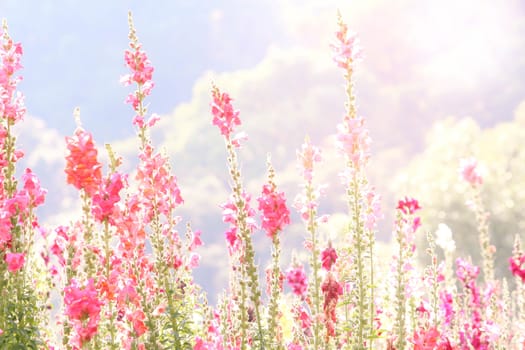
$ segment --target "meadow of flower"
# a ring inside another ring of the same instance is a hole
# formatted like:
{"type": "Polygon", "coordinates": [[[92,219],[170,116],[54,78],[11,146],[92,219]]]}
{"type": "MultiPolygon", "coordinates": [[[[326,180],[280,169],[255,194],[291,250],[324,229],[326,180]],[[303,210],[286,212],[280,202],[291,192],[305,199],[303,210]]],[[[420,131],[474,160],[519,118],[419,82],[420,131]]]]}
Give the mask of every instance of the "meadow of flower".
{"type": "Polygon", "coordinates": [[[338,16],[336,36],[331,46],[335,64],[341,69],[346,85],[346,113],[334,129],[335,145],[340,157],[340,186],[346,202],[348,219],[343,237],[325,241],[319,227],[328,217],[317,213],[326,188],[316,180],[316,171],[323,163],[322,150],[306,139],[296,152],[302,187],[291,205],[280,188],[269,156],[267,162],[267,180],[257,195],[246,191],[238,149],[249,139],[242,128],[242,119],[229,94],[212,84],[210,100],[210,127],[217,127],[224,140],[232,193],[222,206],[222,218],[227,227],[224,242],[228,249],[229,275],[228,288],[210,302],[192,276],[199,263],[200,232],[176,214],[184,200],[166,155],[157,149],[149,134],[160,118],[147,110],[147,97],[152,93],[154,68],[140,42],[129,14],[129,47],[123,54],[128,73],[120,79],[123,85],[133,87],[126,100],[139,142],[137,167],[131,175],[118,170],[123,160],[106,144],[109,162],[104,166],[92,134],[82,127],[80,110],[74,110],[78,128],[65,140],[67,184],[77,188],[82,206],[82,216],[55,228],[42,226],[34,210],[45,203],[46,192],[30,168],[18,173],[15,167],[25,152],[17,147],[14,126],[22,122],[26,112],[23,95],[18,91],[23,47],[11,38],[5,20],[0,33],[0,180],[0,349],[431,349],[525,349],[525,256],[518,236],[508,264],[515,281],[500,279],[494,274],[494,253],[488,225],[489,215],[482,202],[483,180],[475,158],[464,159],[458,166],[459,180],[469,184],[471,196],[468,202],[478,226],[482,267],[473,265],[469,257],[456,257],[452,232],[444,223],[434,232],[422,232],[418,212],[424,204],[409,196],[399,199],[392,232],[396,252],[390,257],[378,255],[375,246],[378,220],[382,217],[380,198],[367,176],[371,140],[364,119],[357,109],[353,76],[363,55],[357,37],[338,16]],[[304,224],[304,249],[310,260],[281,261],[281,238],[292,219],[290,205],[304,224]],[[265,235],[271,252],[271,264],[262,272],[252,240],[255,235],[265,235]],[[416,236],[427,236],[429,265],[421,267],[416,260],[416,236]]]}

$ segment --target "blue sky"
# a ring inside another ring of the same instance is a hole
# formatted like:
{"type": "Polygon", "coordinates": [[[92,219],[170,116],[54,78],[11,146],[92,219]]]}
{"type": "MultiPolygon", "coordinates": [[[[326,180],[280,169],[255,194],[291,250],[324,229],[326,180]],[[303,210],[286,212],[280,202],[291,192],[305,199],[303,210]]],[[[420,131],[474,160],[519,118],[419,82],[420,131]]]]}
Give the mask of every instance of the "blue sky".
{"type": "Polygon", "coordinates": [[[84,124],[98,136],[106,141],[130,135],[134,131],[125,123],[130,116],[130,109],[123,103],[127,90],[119,85],[119,77],[127,72],[123,64],[123,51],[128,43],[127,11],[133,11],[139,36],[155,66],[155,81],[157,88],[149,100],[156,113],[170,113],[179,102],[190,99],[194,82],[206,70],[223,71],[253,66],[262,59],[272,38],[276,38],[279,30],[269,4],[262,0],[243,6],[241,1],[198,1],[53,1],[49,0],[29,2],[9,0],[1,0],[0,5],[0,16],[8,19],[11,35],[24,44],[24,82],[20,87],[26,95],[29,113],[45,120],[53,127],[66,135],[75,128],[71,114],[74,107],[80,105],[84,119],[84,124]]]}

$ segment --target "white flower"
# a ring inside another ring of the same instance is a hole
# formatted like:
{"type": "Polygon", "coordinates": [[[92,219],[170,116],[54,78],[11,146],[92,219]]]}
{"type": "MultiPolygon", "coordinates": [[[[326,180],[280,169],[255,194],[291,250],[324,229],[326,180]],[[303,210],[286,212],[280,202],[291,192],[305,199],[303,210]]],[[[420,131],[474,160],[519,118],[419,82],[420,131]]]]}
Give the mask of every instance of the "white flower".
{"type": "Polygon", "coordinates": [[[454,252],[456,248],[455,241],[454,241],[452,236],[452,232],[449,227],[445,224],[444,223],[440,223],[436,232],[436,244],[444,250],[444,252],[454,252]]]}

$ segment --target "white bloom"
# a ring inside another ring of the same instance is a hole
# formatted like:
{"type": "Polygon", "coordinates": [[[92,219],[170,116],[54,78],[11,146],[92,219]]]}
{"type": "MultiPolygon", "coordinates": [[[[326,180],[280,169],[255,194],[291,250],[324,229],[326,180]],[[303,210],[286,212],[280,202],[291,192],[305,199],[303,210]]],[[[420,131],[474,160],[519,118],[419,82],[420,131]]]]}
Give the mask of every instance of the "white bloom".
{"type": "Polygon", "coordinates": [[[444,223],[440,223],[436,232],[436,244],[440,247],[446,252],[454,252],[456,248],[455,241],[454,241],[452,236],[452,232],[449,227],[445,224],[444,223]]]}

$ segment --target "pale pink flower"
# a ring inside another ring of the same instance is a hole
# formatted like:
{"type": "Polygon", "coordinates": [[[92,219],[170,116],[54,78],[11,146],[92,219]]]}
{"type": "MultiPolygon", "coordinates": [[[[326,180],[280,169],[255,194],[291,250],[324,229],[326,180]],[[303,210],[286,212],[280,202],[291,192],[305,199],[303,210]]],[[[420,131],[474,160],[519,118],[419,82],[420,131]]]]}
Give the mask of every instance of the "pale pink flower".
{"type": "Polygon", "coordinates": [[[66,166],[65,170],[67,177],[67,183],[73,185],[79,190],[83,189],[91,198],[95,194],[99,187],[102,178],[101,169],[101,165],[97,158],[98,152],[96,148],[91,134],[81,128],[77,128],[72,137],[66,137],[67,150],[69,151],[66,157],[66,166]]]}
{"type": "Polygon", "coordinates": [[[153,216],[155,211],[169,217],[171,212],[184,202],[178,184],[177,178],[170,173],[169,159],[165,156],[154,152],[153,146],[147,144],[139,155],[140,162],[135,179],[138,181],[141,205],[143,206],[146,213],[146,223],[149,223],[153,216]]]}
{"type": "MultiPolygon", "coordinates": [[[[235,198],[232,194],[228,201],[220,207],[223,209],[223,222],[231,224],[229,228],[225,233],[227,241],[230,254],[236,251],[240,247],[241,243],[240,237],[238,235],[238,220],[240,212],[239,213],[240,208],[235,203],[235,198]]],[[[257,225],[255,221],[255,210],[250,206],[251,196],[247,193],[243,191],[242,198],[244,213],[244,218],[246,227],[250,233],[257,229],[257,225]]]]}
{"type": "Polygon", "coordinates": [[[349,32],[346,24],[339,18],[339,29],[336,33],[336,40],[331,46],[333,50],[334,54],[333,58],[337,65],[342,68],[346,70],[351,67],[354,63],[362,58],[362,50],[359,44],[359,40],[355,32],[349,32]]]}
{"type": "Polygon", "coordinates": [[[15,272],[19,270],[23,267],[25,260],[25,253],[11,253],[9,252],[5,254],[5,261],[10,272],[15,272]]]}
{"type": "Polygon", "coordinates": [[[365,221],[364,219],[365,226],[369,231],[373,230],[377,227],[377,223],[383,216],[381,209],[381,196],[375,193],[375,191],[373,188],[366,192],[366,198],[367,210],[365,214],[365,221]]]}
{"type": "Polygon", "coordinates": [[[310,142],[307,138],[302,145],[301,150],[297,152],[297,155],[299,162],[302,174],[304,178],[307,182],[311,182],[313,177],[314,164],[321,162],[322,158],[320,149],[314,146],[310,142]]]}
{"type": "Polygon", "coordinates": [[[5,33],[0,38],[0,115],[14,123],[22,120],[26,112],[24,104],[24,96],[16,90],[17,85],[23,79],[20,77],[14,77],[15,73],[22,68],[21,59],[23,52],[22,47],[20,43],[14,43],[12,39],[5,33]]]}
{"type": "Polygon", "coordinates": [[[371,141],[368,130],[364,126],[364,117],[351,118],[350,116],[345,116],[342,123],[338,124],[337,128],[338,130],[336,137],[336,145],[340,154],[345,156],[352,162],[354,169],[360,169],[365,166],[370,154],[370,147],[371,141]]]}
{"type": "Polygon", "coordinates": [[[235,127],[240,125],[241,121],[239,117],[239,111],[234,109],[231,103],[232,99],[230,97],[227,93],[222,93],[215,87],[212,92],[212,96],[213,100],[211,104],[211,110],[213,117],[213,124],[217,126],[223,136],[224,136],[229,140],[232,132],[233,132],[235,127]]]}
{"type": "Polygon", "coordinates": [[[460,175],[463,180],[467,182],[474,187],[483,184],[483,179],[478,168],[478,164],[476,158],[467,158],[461,160],[459,168],[460,175]]]}
{"type": "Polygon", "coordinates": [[[27,168],[22,176],[23,188],[27,193],[30,199],[30,205],[34,208],[44,203],[45,197],[47,190],[41,188],[39,178],[30,170],[32,169],[27,168]]]}
{"type": "Polygon", "coordinates": [[[259,203],[258,209],[261,211],[261,226],[263,230],[265,230],[268,237],[272,238],[287,225],[290,223],[290,213],[287,207],[284,192],[277,192],[274,185],[266,184],[263,187],[261,196],[257,199],[259,203]]]}

